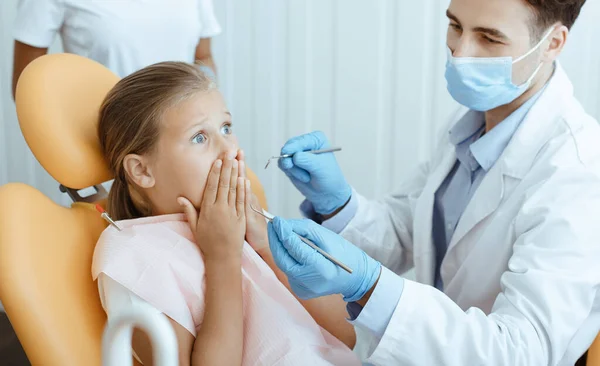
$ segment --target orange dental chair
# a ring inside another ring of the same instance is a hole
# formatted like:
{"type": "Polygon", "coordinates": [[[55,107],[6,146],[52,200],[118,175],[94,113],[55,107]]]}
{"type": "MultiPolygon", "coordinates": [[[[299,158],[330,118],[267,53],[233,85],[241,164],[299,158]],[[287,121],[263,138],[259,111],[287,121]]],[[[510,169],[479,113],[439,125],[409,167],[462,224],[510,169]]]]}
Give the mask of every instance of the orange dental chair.
{"type": "MultiPolygon", "coordinates": [[[[60,366],[77,365],[101,365],[101,340],[106,317],[100,303],[97,286],[91,276],[92,255],[97,240],[106,225],[91,202],[104,203],[105,192],[100,183],[110,180],[111,176],[102,156],[96,132],[98,110],[104,97],[119,79],[102,65],[82,57],[69,54],[54,54],[38,58],[25,69],[19,80],[16,92],[17,113],[23,134],[29,146],[40,163],[61,185],[61,189],[77,201],[69,208],[59,206],[35,189],[23,184],[7,184],[0,189],[0,300],[32,365],[60,366]],[[78,191],[87,187],[96,187],[96,194],[83,198],[78,191]]],[[[266,209],[265,194],[256,176],[249,171],[248,176],[263,208],[266,209]]]]}

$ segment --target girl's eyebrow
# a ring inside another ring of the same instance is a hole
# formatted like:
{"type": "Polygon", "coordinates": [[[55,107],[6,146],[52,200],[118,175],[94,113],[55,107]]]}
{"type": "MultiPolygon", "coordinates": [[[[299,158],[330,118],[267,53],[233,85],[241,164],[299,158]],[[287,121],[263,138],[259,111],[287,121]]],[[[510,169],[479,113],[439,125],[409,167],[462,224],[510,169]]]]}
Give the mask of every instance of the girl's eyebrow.
{"type": "Polygon", "coordinates": [[[208,120],[208,118],[206,117],[199,121],[200,122],[195,123],[187,128],[186,131],[192,130],[193,129],[197,129],[202,126],[205,125],[208,120]]]}

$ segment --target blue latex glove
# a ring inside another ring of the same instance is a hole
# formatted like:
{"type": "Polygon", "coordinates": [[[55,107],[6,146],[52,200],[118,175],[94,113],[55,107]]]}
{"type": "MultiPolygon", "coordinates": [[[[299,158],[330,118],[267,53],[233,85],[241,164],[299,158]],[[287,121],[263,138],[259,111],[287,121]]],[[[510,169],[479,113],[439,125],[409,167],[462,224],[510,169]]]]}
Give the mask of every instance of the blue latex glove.
{"type": "Polygon", "coordinates": [[[276,217],[268,226],[268,233],[270,248],[276,264],[287,276],[293,292],[302,299],[309,299],[334,294],[342,294],[346,302],[358,301],[372,288],[379,277],[381,270],[381,264],[370,257],[364,252],[340,236],[334,233],[310,220],[286,220],[276,217]],[[299,239],[296,233],[310,240],[338,260],[352,269],[353,273],[349,274],[299,239]]]}
{"type": "Polygon", "coordinates": [[[281,149],[281,155],[293,154],[292,158],[279,159],[278,163],[279,167],[290,179],[295,186],[313,206],[316,213],[323,215],[330,214],[345,205],[351,197],[352,189],[346,181],[336,160],[334,153],[312,154],[304,151],[325,149],[331,147],[323,132],[314,132],[292,138],[281,149]]]}

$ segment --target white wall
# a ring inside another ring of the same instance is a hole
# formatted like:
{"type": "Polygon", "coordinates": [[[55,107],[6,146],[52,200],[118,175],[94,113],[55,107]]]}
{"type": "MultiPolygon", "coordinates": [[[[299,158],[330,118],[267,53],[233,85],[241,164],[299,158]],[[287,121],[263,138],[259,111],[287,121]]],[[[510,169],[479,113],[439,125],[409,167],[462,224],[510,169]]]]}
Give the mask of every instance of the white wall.
{"type": "MultiPolygon", "coordinates": [[[[336,144],[345,149],[337,155],[349,181],[361,192],[371,198],[389,191],[419,162],[427,158],[432,142],[432,132],[455,106],[446,92],[443,75],[445,60],[444,41],[447,22],[444,15],[448,0],[399,1],[395,0],[215,0],[216,12],[226,32],[214,40],[214,52],[219,68],[221,86],[232,110],[237,131],[248,154],[249,164],[258,174],[267,189],[271,212],[296,217],[300,197],[276,168],[262,169],[267,158],[275,154],[288,137],[315,129],[324,130],[336,144]]],[[[1,0],[0,5],[0,173],[0,184],[10,181],[21,181],[35,186],[55,199],[59,197],[57,186],[30,156],[20,134],[10,94],[12,58],[11,31],[17,0],[1,0]]],[[[589,0],[577,25],[563,57],[563,63],[574,82],[579,98],[590,113],[600,120],[600,51],[597,45],[600,38],[600,0],[589,0]]]]}

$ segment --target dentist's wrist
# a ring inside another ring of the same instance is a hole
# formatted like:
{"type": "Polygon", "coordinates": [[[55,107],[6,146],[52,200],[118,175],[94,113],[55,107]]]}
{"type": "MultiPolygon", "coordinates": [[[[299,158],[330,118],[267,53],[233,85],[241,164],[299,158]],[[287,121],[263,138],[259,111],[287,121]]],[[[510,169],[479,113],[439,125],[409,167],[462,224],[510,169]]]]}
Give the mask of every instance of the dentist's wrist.
{"type": "Polygon", "coordinates": [[[358,280],[359,283],[355,283],[352,290],[352,293],[344,293],[343,296],[344,301],[349,303],[354,302],[360,303],[362,300],[366,304],[377,284],[381,275],[382,269],[381,264],[364,254],[367,262],[366,268],[351,274],[353,275],[360,276],[354,281],[358,280]]]}
{"type": "Polygon", "coordinates": [[[355,302],[358,304],[363,308],[365,307],[367,303],[370,299],[372,294],[373,294],[374,290],[376,287],[379,280],[380,279],[378,279],[373,286],[362,298],[355,302]]]}
{"type": "Polygon", "coordinates": [[[380,265],[378,272],[380,272],[379,273],[376,280],[370,288],[364,295],[362,298],[355,302],[358,304],[363,308],[364,308],[371,297],[378,283],[381,276],[381,273],[382,269],[380,265]]]}
{"type": "Polygon", "coordinates": [[[353,190],[351,186],[346,183],[345,182],[343,187],[331,192],[318,195],[317,201],[313,202],[310,198],[306,197],[311,203],[316,213],[324,219],[330,218],[341,211],[350,200],[352,196],[353,190]]]}
{"type": "Polygon", "coordinates": [[[347,206],[350,201],[352,197],[352,195],[350,195],[344,204],[333,212],[329,214],[323,215],[319,214],[320,218],[321,218],[321,222],[324,221],[328,220],[335,216],[340,212],[347,206]]]}

